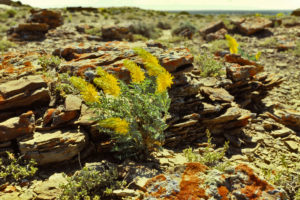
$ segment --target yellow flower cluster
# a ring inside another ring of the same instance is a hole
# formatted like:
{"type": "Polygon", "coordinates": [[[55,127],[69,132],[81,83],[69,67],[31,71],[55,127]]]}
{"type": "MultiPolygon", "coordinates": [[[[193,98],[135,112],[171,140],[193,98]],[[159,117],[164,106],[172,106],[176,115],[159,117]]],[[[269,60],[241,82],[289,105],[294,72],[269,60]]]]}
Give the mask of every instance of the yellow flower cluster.
{"type": "Polygon", "coordinates": [[[94,83],[99,87],[102,88],[104,93],[107,94],[111,95],[115,97],[117,97],[120,95],[121,91],[119,84],[118,79],[116,78],[111,74],[110,74],[102,69],[103,68],[99,67],[97,69],[97,73],[100,77],[94,79],[94,83]]]}
{"type": "Polygon", "coordinates": [[[225,37],[228,43],[228,45],[230,49],[230,53],[233,54],[237,54],[238,52],[238,48],[239,44],[237,42],[234,38],[227,34],[226,33],[225,37]]]}
{"type": "Polygon", "coordinates": [[[116,133],[123,134],[127,134],[129,130],[129,125],[127,121],[120,118],[110,118],[103,120],[98,123],[98,125],[104,128],[106,128],[113,129],[116,133]]]}
{"type": "Polygon", "coordinates": [[[91,103],[100,103],[99,98],[98,92],[97,91],[95,87],[91,84],[87,82],[83,79],[79,77],[74,77],[74,76],[70,78],[70,82],[80,91],[81,96],[84,100],[85,101],[91,103]]]}
{"type": "Polygon", "coordinates": [[[145,77],[145,75],[141,68],[134,62],[126,59],[125,61],[124,59],[124,67],[125,67],[129,70],[131,77],[133,83],[139,83],[143,81],[144,81],[145,77]]]}
{"type": "Polygon", "coordinates": [[[261,50],[260,52],[259,50],[255,56],[256,61],[258,61],[261,55],[261,50]]]}
{"type": "Polygon", "coordinates": [[[167,90],[168,87],[172,87],[171,86],[173,83],[173,78],[171,74],[169,73],[162,73],[158,75],[156,80],[157,86],[156,92],[161,93],[167,90]]]}
{"type": "Polygon", "coordinates": [[[157,76],[156,82],[157,84],[156,92],[161,93],[167,90],[173,83],[173,79],[174,77],[164,68],[160,65],[158,59],[150,53],[145,50],[141,48],[134,48],[135,52],[142,58],[149,75],[152,76],[157,76]]]}
{"type": "Polygon", "coordinates": [[[142,58],[149,75],[152,76],[157,76],[161,73],[166,72],[165,68],[162,67],[159,63],[158,59],[150,53],[145,50],[141,48],[135,48],[134,51],[142,58]]]}

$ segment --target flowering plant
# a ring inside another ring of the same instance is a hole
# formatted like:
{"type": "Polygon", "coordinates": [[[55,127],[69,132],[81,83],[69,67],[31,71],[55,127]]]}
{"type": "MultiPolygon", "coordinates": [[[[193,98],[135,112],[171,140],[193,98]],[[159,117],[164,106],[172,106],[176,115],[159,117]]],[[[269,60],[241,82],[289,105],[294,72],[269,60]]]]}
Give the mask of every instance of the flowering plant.
{"type": "Polygon", "coordinates": [[[257,61],[258,61],[261,55],[261,53],[259,50],[254,56],[250,56],[243,51],[240,47],[237,41],[231,36],[227,34],[226,33],[225,37],[228,43],[228,46],[231,54],[241,54],[242,57],[245,57],[250,60],[257,61]]]}
{"type": "Polygon", "coordinates": [[[131,77],[131,82],[127,84],[105,71],[100,67],[96,68],[97,76],[93,80],[93,84],[87,82],[83,79],[78,77],[71,77],[70,81],[80,92],[82,98],[96,113],[96,118],[100,132],[105,132],[110,133],[115,143],[113,151],[122,152],[122,154],[117,154],[120,159],[127,157],[132,157],[141,158],[148,155],[163,144],[164,140],[164,136],[163,131],[168,127],[165,121],[170,104],[170,99],[167,92],[167,88],[171,87],[173,76],[162,67],[156,57],[152,55],[145,50],[137,47],[134,51],[142,58],[147,74],[134,62],[130,60],[124,60],[123,64],[125,68],[129,70],[131,77]],[[102,89],[98,92],[96,88],[102,89]]]}

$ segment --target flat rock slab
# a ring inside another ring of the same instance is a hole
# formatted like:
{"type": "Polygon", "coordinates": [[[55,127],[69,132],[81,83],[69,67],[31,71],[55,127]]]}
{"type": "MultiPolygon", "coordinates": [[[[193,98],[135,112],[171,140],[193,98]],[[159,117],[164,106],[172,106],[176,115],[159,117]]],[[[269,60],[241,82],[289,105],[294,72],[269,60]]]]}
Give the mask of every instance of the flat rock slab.
{"type": "Polygon", "coordinates": [[[253,17],[251,18],[247,18],[241,23],[237,25],[239,31],[247,35],[251,35],[257,32],[262,30],[267,27],[270,27],[272,25],[272,21],[268,19],[259,17],[253,17]]]}
{"type": "Polygon", "coordinates": [[[41,102],[46,103],[50,101],[50,97],[49,92],[47,88],[47,84],[43,78],[41,76],[37,75],[32,75],[34,76],[29,76],[22,78],[18,80],[14,80],[6,82],[0,85],[0,110],[4,110],[14,108],[29,106],[36,102],[41,102]]]}
{"type": "Polygon", "coordinates": [[[17,138],[20,137],[33,134],[34,129],[35,125],[35,119],[34,115],[32,111],[28,111],[27,113],[24,113],[18,117],[14,117],[0,123],[0,142],[3,142],[12,140],[17,138]]]}
{"type": "Polygon", "coordinates": [[[59,130],[55,130],[50,132],[44,133],[35,132],[33,139],[20,141],[19,146],[21,153],[27,158],[31,159],[35,159],[39,165],[44,165],[44,164],[60,162],[71,159],[79,153],[85,146],[87,142],[87,138],[85,133],[81,131],[77,130],[71,130],[65,131],[59,130]]]}
{"type": "Polygon", "coordinates": [[[118,75],[125,72],[122,68],[124,59],[130,59],[142,65],[143,64],[140,58],[139,59],[132,49],[134,47],[140,47],[144,48],[158,58],[162,66],[166,68],[169,72],[174,73],[179,71],[183,71],[186,66],[192,65],[193,61],[193,56],[188,49],[184,48],[174,48],[165,50],[161,48],[147,46],[143,43],[133,43],[114,41],[116,42],[99,43],[99,46],[95,47],[91,47],[86,45],[79,46],[77,45],[69,46],[55,50],[53,54],[64,58],[69,61],[61,64],[60,68],[60,72],[71,71],[75,75],[83,75],[86,70],[95,70],[96,67],[100,66],[118,75]]]}

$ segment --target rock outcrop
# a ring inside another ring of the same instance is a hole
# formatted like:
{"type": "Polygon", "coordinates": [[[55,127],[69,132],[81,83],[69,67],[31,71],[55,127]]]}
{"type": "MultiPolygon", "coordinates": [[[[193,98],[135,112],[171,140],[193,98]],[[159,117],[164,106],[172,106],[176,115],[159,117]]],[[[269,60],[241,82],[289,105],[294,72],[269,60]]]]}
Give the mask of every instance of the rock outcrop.
{"type": "Polygon", "coordinates": [[[260,17],[250,17],[252,18],[247,18],[242,20],[238,22],[236,22],[237,27],[240,32],[247,35],[251,35],[264,29],[271,26],[272,25],[272,21],[268,19],[260,17]]]}
{"type": "Polygon", "coordinates": [[[291,15],[296,16],[300,16],[300,8],[297,9],[292,11],[291,15]]]}
{"type": "Polygon", "coordinates": [[[286,193],[282,190],[275,188],[266,181],[261,179],[255,174],[251,168],[246,165],[242,164],[239,165],[234,168],[225,170],[225,172],[222,172],[215,169],[211,170],[206,166],[199,163],[186,163],[184,167],[179,168],[172,174],[161,174],[147,181],[144,187],[146,199],[257,199],[282,200],[287,199],[286,193]]]}
{"type": "Polygon", "coordinates": [[[48,31],[49,30],[57,27],[63,24],[63,19],[60,13],[58,12],[53,11],[44,9],[40,10],[31,10],[31,16],[28,18],[26,23],[22,23],[16,26],[9,29],[7,33],[10,40],[17,41],[23,41],[21,40],[30,41],[36,41],[45,39],[45,35],[48,31]]]}
{"type": "Polygon", "coordinates": [[[66,130],[68,131],[60,130],[54,130],[54,131],[43,133],[35,132],[33,138],[28,140],[22,140],[18,142],[20,151],[27,158],[36,160],[39,165],[42,165],[51,163],[55,163],[64,161],[69,160],[75,156],[83,150],[88,141],[88,139],[83,131],[79,130],[66,130]]]}

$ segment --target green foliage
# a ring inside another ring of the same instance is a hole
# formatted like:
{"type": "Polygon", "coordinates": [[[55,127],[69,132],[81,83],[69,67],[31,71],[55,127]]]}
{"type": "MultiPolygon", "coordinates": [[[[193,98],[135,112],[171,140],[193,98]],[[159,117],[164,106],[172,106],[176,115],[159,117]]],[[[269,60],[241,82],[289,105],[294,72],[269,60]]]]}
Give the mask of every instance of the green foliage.
{"type": "Polygon", "coordinates": [[[272,37],[265,39],[263,43],[261,44],[263,47],[274,48],[278,45],[278,44],[277,40],[273,37],[272,37]]]}
{"type": "Polygon", "coordinates": [[[212,139],[210,135],[210,132],[207,130],[206,132],[208,140],[207,142],[208,144],[201,153],[201,155],[199,154],[194,153],[192,148],[191,147],[186,149],[183,151],[184,155],[190,163],[191,162],[199,162],[203,164],[208,166],[213,167],[221,171],[222,171],[231,163],[227,162],[221,162],[225,155],[225,154],[229,147],[229,142],[225,142],[224,146],[221,150],[221,151],[215,150],[213,149],[214,145],[211,142],[212,139]]]}
{"type": "Polygon", "coordinates": [[[111,194],[113,190],[122,188],[127,183],[124,181],[118,181],[118,173],[116,168],[111,168],[102,172],[91,169],[85,166],[79,173],[67,178],[67,184],[60,186],[63,191],[59,199],[64,200],[98,200],[102,197],[108,198],[111,194]]]}
{"type": "Polygon", "coordinates": [[[54,68],[59,66],[61,62],[61,59],[57,56],[50,56],[46,55],[48,56],[43,56],[39,58],[39,63],[43,68],[44,71],[46,71],[50,68],[54,68]]]}
{"type": "Polygon", "coordinates": [[[203,77],[209,77],[213,76],[214,77],[218,77],[224,74],[224,70],[222,70],[223,66],[221,62],[216,61],[213,57],[207,54],[203,54],[195,57],[195,62],[199,67],[200,65],[201,75],[203,77]]]}
{"type": "Polygon", "coordinates": [[[102,95],[100,104],[94,105],[94,108],[97,112],[98,117],[96,119],[100,121],[107,118],[116,117],[126,120],[130,125],[130,131],[126,134],[117,134],[110,130],[99,127],[100,132],[107,132],[112,134],[113,138],[116,142],[114,149],[115,152],[120,152],[122,153],[116,156],[120,159],[123,159],[127,157],[144,158],[150,154],[154,150],[160,147],[164,140],[164,136],[163,132],[167,127],[165,121],[165,117],[168,113],[170,102],[167,92],[163,93],[155,93],[156,87],[155,81],[153,78],[149,78],[138,84],[132,83],[128,84],[120,83],[122,93],[119,98],[113,98],[109,96],[102,95]]]}
{"type": "Polygon", "coordinates": [[[296,46],[294,50],[293,49],[293,54],[296,56],[300,56],[300,42],[299,40],[296,44],[296,46]]]}
{"type": "Polygon", "coordinates": [[[134,34],[133,37],[133,41],[146,41],[149,39],[147,38],[142,35],[138,34],[134,34]]]}
{"type": "Polygon", "coordinates": [[[299,188],[296,193],[295,196],[295,200],[300,200],[300,188],[299,188]]]}
{"type": "Polygon", "coordinates": [[[102,35],[101,30],[101,28],[96,27],[94,28],[86,29],[85,32],[87,34],[93,35],[100,36],[102,35]]]}
{"type": "Polygon", "coordinates": [[[2,52],[6,51],[10,48],[15,46],[15,43],[9,41],[4,39],[0,40],[0,52],[2,52]]]}
{"type": "Polygon", "coordinates": [[[16,10],[12,9],[10,9],[6,11],[7,16],[9,17],[13,17],[17,14],[16,10]]]}
{"type": "Polygon", "coordinates": [[[58,75],[56,87],[56,91],[58,91],[62,97],[64,97],[68,94],[75,94],[79,92],[73,88],[75,87],[72,87],[69,81],[69,75],[66,73],[62,73],[58,74],[58,75]]]}
{"type": "Polygon", "coordinates": [[[2,184],[6,182],[20,182],[21,180],[30,178],[34,176],[37,170],[37,168],[35,167],[37,163],[33,160],[27,161],[23,159],[20,156],[17,160],[12,153],[7,152],[8,158],[4,160],[0,159],[0,175],[1,179],[0,180],[0,184],[2,184]]]}
{"type": "Polygon", "coordinates": [[[178,27],[175,28],[172,32],[173,35],[179,35],[186,36],[187,33],[191,33],[192,35],[196,33],[196,27],[190,23],[188,22],[183,22],[185,23],[180,23],[178,27]]]}
{"type": "Polygon", "coordinates": [[[227,47],[227,41],[225,40],[215,40],[211,42],[210,41],[209,51],[212,53],[216,53],[214,52],[225,50],[227,47]]]}
{"type": "Polygon", "coordinates": [[[160,37],[161,35],[161,31],[158,29],[152,24],[142,22],[139,22],[135,23],[131,26],[130,31],[134,34],[138,34],[148,38],[155,39],[160,37]]]}

